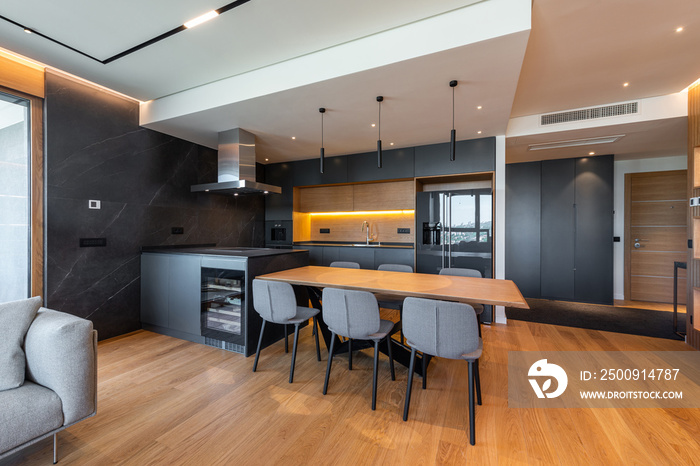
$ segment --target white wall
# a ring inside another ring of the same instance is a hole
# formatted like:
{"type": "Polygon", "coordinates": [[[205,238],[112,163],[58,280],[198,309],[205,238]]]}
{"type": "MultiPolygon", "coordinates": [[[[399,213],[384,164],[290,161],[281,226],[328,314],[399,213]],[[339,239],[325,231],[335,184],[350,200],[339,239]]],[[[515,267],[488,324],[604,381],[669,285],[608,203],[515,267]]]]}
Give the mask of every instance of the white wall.
{"type": "MultiPolygon", "coordinates": [[[[494,278],[501,279],[505,279],[505,179],[506,153],[505,136],[496,136],[495,180],[495,222],[496,228],[494,232],[495,251],[494,278]]],[[[493,323],[506,323],[505,306],[494,306],[493,323]]]]}
{"type": "Polygon", "coordinates": [[[679,155],[666,157],[648,158],[632,160],[615,160],[614,165],[614,236],[621,237],[621,242],[614,244],[614,263],[613,268],[614,286],[613,291],[615,299],[624,299],[624,246],[626,238],[624,233],[625,181],[625,174],[647,172],[677,170],[687,169],[687,155],[679,155]]]}

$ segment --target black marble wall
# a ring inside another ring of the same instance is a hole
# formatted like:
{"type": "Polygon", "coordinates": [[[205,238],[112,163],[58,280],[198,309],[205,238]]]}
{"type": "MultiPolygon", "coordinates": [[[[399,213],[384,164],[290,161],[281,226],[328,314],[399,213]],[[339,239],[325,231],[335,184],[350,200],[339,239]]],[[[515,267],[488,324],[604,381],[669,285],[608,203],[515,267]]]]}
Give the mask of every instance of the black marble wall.
{"type": "Polygon", "coordinates": [[[92,320],[101,340],[140,329],[140,246],[212,243],[222,246],[264,246],[264,200],[262,196],[228,196],[190,192],[190,185],[216,181],[216,151],[138,126],[138,104],[47,71],[45,108],[46,136],[46,253],[45,300],[48,307],[92,320]],[[79,248],[79,238],[106,238],[107,247],[79,248]],[[88,210],[88,200],[101,200],[101,210],[88,210]],[[170,227],[184,227],[184,235],[172,235],[170,227]]]}

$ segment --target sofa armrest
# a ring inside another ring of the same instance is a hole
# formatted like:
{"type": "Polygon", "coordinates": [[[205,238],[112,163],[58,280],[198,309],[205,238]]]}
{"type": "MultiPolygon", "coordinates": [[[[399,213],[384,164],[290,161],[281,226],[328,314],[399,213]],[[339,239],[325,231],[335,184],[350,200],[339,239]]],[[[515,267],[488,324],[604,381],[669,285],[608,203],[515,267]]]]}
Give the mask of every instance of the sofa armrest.
{"type": "Polygon", "coordinates": [[[25,350],[27,365],[26,378],[52,390],[60,397],[62,402],[65,426],[96,413],[97,338],[92,322],[66,313],[40,308],[27,333],[25,341],[25,350]]]}

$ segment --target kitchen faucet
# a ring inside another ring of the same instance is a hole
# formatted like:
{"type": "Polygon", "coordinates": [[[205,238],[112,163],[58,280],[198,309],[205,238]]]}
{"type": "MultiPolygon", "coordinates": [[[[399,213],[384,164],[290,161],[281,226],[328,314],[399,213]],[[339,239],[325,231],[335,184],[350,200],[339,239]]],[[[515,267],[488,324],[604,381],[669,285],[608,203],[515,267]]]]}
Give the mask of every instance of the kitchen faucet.
{"type": "Polygon", "coordinates": [[[376,236],[370,235],[370,228],[371,230],[370,223],[367,221],[363,221],[361,231],[366,231],[366,240],[366,244],[369,245],[370,241],[374,240],[376,236]],[[366,226],[366,230],[365,229],[366,226]]]}

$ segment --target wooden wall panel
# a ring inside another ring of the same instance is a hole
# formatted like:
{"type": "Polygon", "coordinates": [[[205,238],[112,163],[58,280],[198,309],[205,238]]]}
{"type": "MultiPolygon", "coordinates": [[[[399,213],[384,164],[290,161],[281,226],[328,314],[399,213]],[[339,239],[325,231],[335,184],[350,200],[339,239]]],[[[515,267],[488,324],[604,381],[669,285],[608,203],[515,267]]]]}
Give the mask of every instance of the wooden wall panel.
{"type": "Polygon", "coordinates": [[[44,68],[31,62],[0,51],[0,86],[15,90],[20,92],[41,98],[44,98],[44,68]]]}
{"type": "Polygon", "coordinates": [[[340,186],[314,187],[309,187],[299,188],[299,196],[300,200],[299,207],[299,211],[304,212],[345,212],[353,210],[353,185],[342,185],[340,186]]]}
{"type": "MultiPolygon", "coordinates": [[[[700,84],[696,84],[689,89],[688,96],[688,171],[694,175],[688,179],[688,197],[695,197],[700,196],[700,188],[693,188],[700,185],[700,161],[696,160],[700,153],[698,149],[700,145],[700,84]]],[[[700,254],[690,253],[688,259],[689,284],[688,291],[689,302],[687,308],[687,343],[700,350],[700,319],[696,319],[694,315],[696,303],[700,306],[700,302],[692,298],[697,295],[700,300],[700,293],[693,292],[700,287],[700,259],[692,259],[700,254]]],[[[696,222],[692,221],[694,217],[700,217],[700,208],[696,207],[688,210],[689,214],[688,224],[691,230],[696,230],[696,222]]],[[[693,247],[696,251],[700,246],[700,242],[693,240],[693,247]]],[[[690,238],[696,238],[698,232],[690,231],[690,238]]]]}
{"type": "Polygon", "coordinates": [[[310,241],[335,241],[364,243],[366,239],[366,233],[362,231],[362,222],[366,220],[371,224],[371,234],[375,236],[375,242],[391,242],[414,243],[414,213],[408,213],[396,214],[340,215],[311,215],[310,226],[310,241]],[[410,228],[410,234],[397,234],[397,228],[410,228]],[[330,233],[320,233],[321,228],[330,228],[330,233]]]}

